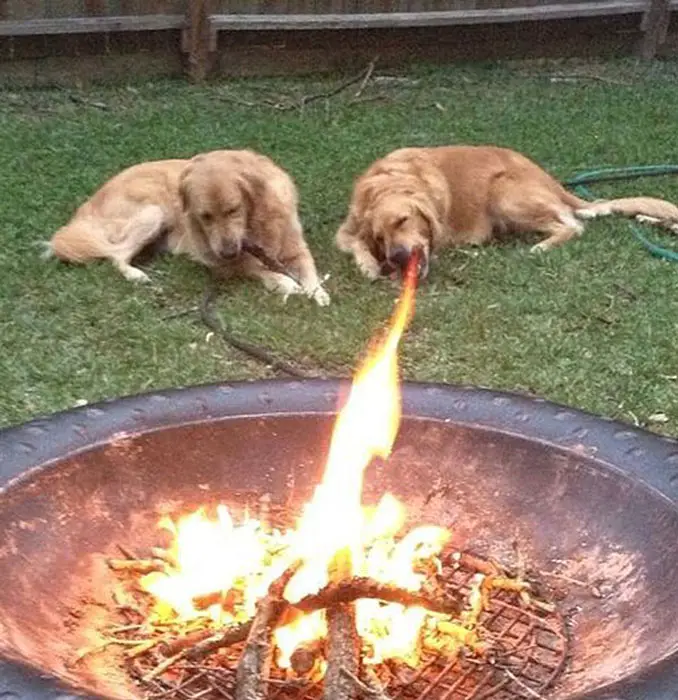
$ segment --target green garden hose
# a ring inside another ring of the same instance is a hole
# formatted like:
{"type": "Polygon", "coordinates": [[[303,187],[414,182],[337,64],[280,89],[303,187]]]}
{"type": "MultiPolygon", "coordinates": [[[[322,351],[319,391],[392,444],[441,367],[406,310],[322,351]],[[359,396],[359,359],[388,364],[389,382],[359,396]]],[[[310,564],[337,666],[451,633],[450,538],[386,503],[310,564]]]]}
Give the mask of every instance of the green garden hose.
{"type": "MultiPolygon", "coordinates": [[[[634,166],[622,168],[608,168],[585,171],[562,183],[584,199],[596,199],[594,193],[589,189],[588,185],[595,183],[635,179],[644,177],[674,175],[678,175],[678,165],[653,165],[649,166],[634,166]]],[[[660,246],[654,243],[647,238],[638,224],[631,222],[630,228],[636,238],[649,252],[658,257],[669,261],[678,262],[678,252],[660,246]]]]}

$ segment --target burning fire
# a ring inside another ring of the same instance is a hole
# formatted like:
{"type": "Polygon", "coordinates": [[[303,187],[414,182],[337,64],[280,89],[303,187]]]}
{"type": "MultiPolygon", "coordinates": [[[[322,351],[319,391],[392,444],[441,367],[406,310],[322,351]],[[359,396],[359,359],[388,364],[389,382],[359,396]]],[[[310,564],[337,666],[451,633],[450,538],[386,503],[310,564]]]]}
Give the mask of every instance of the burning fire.
{"type": "MultiPolygon", "coordinates": [[[[295,561],[302,560],[302,566],[286,586],[285,597],[293,603],[329,584],[359,575],[410,591],[420,590],[426,578],[424,565],[431,569],[450,535],[445,529],[433,526],[417,527],[399,538],[405,522],[405,507],[393,496],[386,493],[376,507],[366,508],[361,503],[363,474],[374,457],[388,458],[399,427],[401,412],[397,356],[398,344],[414,310],[417,259],[411,261],[389,330],[357,372],[348,397],[336,421],[323,480],[316,489],[295,530],[272,530],[256,519],[246,517],[241,524],[235,524],[226,506],[219,506],[216,519],[210,519],[201,510],[175,523],[167,519],[160,524],[171,531],[175,539],[170,554],[175,564],[172,574],[157,572],[144,576],[140,584],[156,598],[155,616],[175,616],[188,620],[207,613],[219,624],[244,621],[254,616],[256,602],[264,596],[270,584],[295,561]],[[222,597],[205,611],[197,608],[196,600],[217,591],[222,597]]],[[[356,626],[363,643],[363,662],[378,663],[391,657],[416,665],[424,632],[436,628],[436,615],[421,608],[361,598],[356,604],[356,626]]],[[[299,646],[327,636],[327,625],[324,610],[303,615],[275,631],[278,666],[289,667],[292,654],[299,646]]]]}

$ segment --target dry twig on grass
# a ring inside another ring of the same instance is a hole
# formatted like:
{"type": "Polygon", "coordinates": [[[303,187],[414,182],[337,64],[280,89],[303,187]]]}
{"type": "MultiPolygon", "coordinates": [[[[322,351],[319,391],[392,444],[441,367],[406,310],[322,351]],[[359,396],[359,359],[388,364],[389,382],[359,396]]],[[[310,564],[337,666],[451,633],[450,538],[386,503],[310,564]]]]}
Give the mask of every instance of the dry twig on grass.
{"type": "Polygon", "coordinates": [[[287,100],[266,98],[258,102],[247,100],[229,93],[220,93],[219,98],[238,105],[250,108],[266,107],[280,111],[302,110],[308,105],[320,100],[329,99],[345,91],[353,85],[360,84],[353,97],[354,102],[359,100],[373,75],[379,57],[375,56],[365,68],[357,74],[325,90],[315,93],[304,95],[300,98],[287,100]]]}
{"type": "Polygon", "coordinates": [[[278,358],[266,349],[255,345],[232,334],[224,328],[215,311],[214,306],[218,291],[216,279],[211,275],[206,287],[200,309],[200,316],[203,323],[228,344],[243,353],[277,371],[299,378],[317,378],[317,374],[298,368],[291,364],[278,358]]]}

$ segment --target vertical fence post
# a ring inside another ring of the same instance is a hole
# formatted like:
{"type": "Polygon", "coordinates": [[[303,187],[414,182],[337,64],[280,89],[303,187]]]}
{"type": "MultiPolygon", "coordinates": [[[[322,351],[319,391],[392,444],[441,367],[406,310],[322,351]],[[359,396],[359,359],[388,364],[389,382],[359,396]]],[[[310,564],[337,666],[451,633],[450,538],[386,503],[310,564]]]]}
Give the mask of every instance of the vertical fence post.
{"type": "Polygon", "coordinates": [[[641,59],[646,60],[652,60],[656,55],[658,48],[665,42],[670,19],[670,0],[648,0],[648,6],[643,16],[641,28],[643,35],[640,44],[638,53],[641,59]]]}
{"type": "Polygon", "coordinates": [[[210,17],[213,13],[214,0],[188,0],[187,19],[187,25],[184,36],[184,49],[188,56],[188,72],[191,79],[196,82],[200,82],[206,79],[210,71],[213,54],[215,49],[215,37],[211,27],[210,17]]]}

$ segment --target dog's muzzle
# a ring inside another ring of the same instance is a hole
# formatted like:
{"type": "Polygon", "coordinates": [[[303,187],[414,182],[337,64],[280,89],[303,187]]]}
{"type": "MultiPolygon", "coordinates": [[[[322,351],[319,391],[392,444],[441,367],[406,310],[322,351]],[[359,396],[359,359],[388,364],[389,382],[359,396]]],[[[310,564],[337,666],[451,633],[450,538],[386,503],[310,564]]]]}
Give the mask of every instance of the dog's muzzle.
{"type": "Polygon", "coordinates": [[[388,258],[389,261],[393,266],[402,271],[407,267],[412,251],[403,246],[395,246],[390,252],[388,258]]]}
{"type": "Polygon", "coordinates": [[[390,252],[388,259],[388,264],[402,275],[405,271],[412,256],[416,250],[418,255],[419,263],[418,275],[419,279],[425,279],[428,273],[429,266],[428,261],[428,254],[424,247],[418,247],[415,249],[409,249],[403,246],[396,246],[390,252]]]}
{"type": "Polygon", "coordinates": [[[227,240],[222,240],[214,251],[219,258],[226,261],[232,261],[240,255],[242,247],[240,242],[235,242],[227,240]]]}

